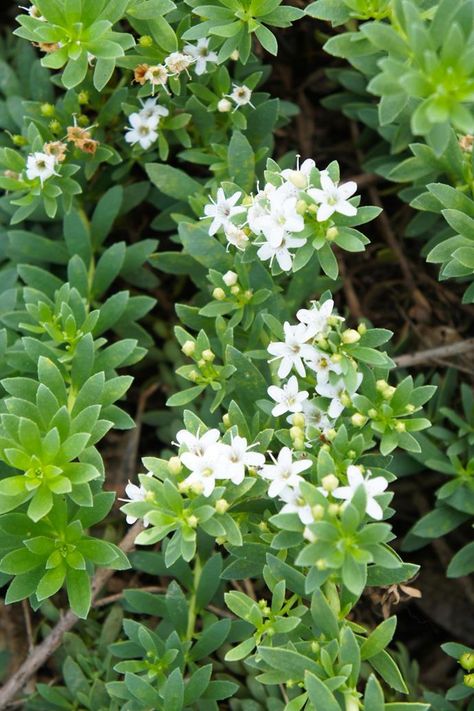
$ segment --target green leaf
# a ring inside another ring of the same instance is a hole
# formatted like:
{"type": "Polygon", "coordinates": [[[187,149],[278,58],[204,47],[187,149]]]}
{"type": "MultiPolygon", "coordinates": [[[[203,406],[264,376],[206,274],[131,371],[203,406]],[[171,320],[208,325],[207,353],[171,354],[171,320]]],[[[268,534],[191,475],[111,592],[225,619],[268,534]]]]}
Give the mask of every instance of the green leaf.
{"type": "Polygon", "coordinates": [[[187,201],[187,198],[202,190],[201,184],[182,171],[167,164],[149,163],[145,165],[145,169],[152,183],[164,194],[181,201],[187,201]]]}
{"type": "Polygon", "coordinates": [[[308,671],[304,674],[304,683],[309,695],[309,699],[314,707],[315,711],[341,711],[340,707],[333,694],[323,682],[314,674],[308,671]]]}
{"type": "Polygon", "coordinates": [[[393,616],[380,624],[375,629],[363,643],[360,651],[362,660],[370,659],[384,649],[385,649],[392,639],[396,628],[397,620],[395,616],[393,616]]]}
{"type": "Polygon", "coordinates": [[[228,162],[230,179],[245,191],[250,192],[253,187],[255,178],[255,158],[253,150],[247,138],[239,131],[234,131],[231,138],[228,149],[228,162]]]}

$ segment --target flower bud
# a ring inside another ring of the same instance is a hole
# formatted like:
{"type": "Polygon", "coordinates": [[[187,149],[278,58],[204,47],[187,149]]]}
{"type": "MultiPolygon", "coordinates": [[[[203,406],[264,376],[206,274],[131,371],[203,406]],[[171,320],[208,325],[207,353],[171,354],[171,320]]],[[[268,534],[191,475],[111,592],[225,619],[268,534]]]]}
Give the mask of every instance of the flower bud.
{"type": "Polygon", "coordinates": [[[361,336],[366,334],[367,332],[367,328],[366,324],[362,322],[362,323],[359,324],[357,330],[360,334],[361,336]]]}
{"type": "Polygon", "coordinates": [[[474,688],[474,673],[470,673],[465,675],[463,680],[465,685],[470,688],[474,688]]]}
{"type": "Polygon", "coordinates": [[[292,422],[294,426],[299,428],[303,428],[305,424],[305,418],[303,414],[304,413],[295,413],[292,418],[292,422]]]}
{"type": "Polygon", "coordinates": [[[326,232],[326,238],[328,241],[332,241],[336,239],[339,233],[337,227],[333,226],[329,228],[328,228],[326,232]]]}
{"type": "Polygon", "coordinates": [[[223,280],[226,285],[230,287],[235,285],[237,283],[238,279],[238,275],[234,272],[229,270],[223,276],[223,280]]]}
{"type": "Polygon", "coordinates": [[[395,424],[395,430],[400,433],[402,433],[406,431],[406,426],[405,422],[401,421],[397,421],[395,424]]]}
{"type": "Polygon", "coordinates": [[[177,486],[179,492],[182,493],[186,492],[189,488],[189,485],[184,481],[180,482],[179,482],[177,486]]]}
{"type": "Polygon", "coordinates": [[[361,336],[355,329],[346,329],[342,334],[342,340],[344,344],[348,345],[353,344],[360,340],[361,336]]]}
{"type": "Polygon", "coordinates": [[[302,432],[301,428],[294,426],[292,426],[289,431],[290,433],[290,437],[293,439],[297,438],[301,436],[302,432]]]}
{"type": "Polygon", "coordinates": [[[320,645],[317,641],[313,641],[312,643],[311,641],[311,651],[315,654],[317,654],[320,650],[320,645]]]}
{"type": "Polygon", "coordinates": [[[319,504],[315,504],[311,509],[312,515],[315,521],[318,521],[323,519],[325,511],[323,506],[319,504]]]}
{"type": "Polygon", "coordinates": [[[396,388],[392,386],[388,385],[385,389],[382,394],[384,399],[386,400],[390,400],[394,394],[396,390],[396,388]]]}
{"type": "Polygon", "coordinates": [[[373,419],[377,417],[378,413],[376,409],[374,408],[370,408],[368,411],[368,416],[373,419]]]}
{"type": "Polygon", "coordinates": [[[153,44],[153,40],[151,36],[147,35],[144,35],[139,38],[138,42],[141,47],[148,48],[152,46],[153,44]]]}
{"type": "Polygon", "coordinates": [[[46,102],[41,105],[40,110],[42,116],[50,118],[54,116],[55,110],[55,106],[50,103],[46,102]]]}
{"type": "Polygon", "coordinates": [[[460,664],[465,670],[470,671],[474,669],[474,651],[464,653],[460,658],[459,661],[460,664]]]}
{"type": "Polygon", "coordinates": [[[190,515],[187,519],[187,521],[188,525],[192,528],[196,528],[199,522],[198,518],[194,515],[190,515]]]}
{"type": "MultiPolygon", "coordinates": [[[[337,432],[333,427],[325,432],[325,436],[329,441],[333,441],[337,435],[337,432]]],[[[327,449],[328,452],[330,448],[328,445],[324,445],[327,449]]]]}
{"type": "Polygon", "coordinates": [[[12,141],[14,145],[19,146],[24,146],[28,143],[27,139],[23,136],[19,134],[16,134],[12,136],[12,141]]]}
{"type": "Polygon", "coordinates": [[[212,295],[215,300],[220,301],[224,300],[226,295],[223,289],[219,287],[217,287],[213,290],[212,295]]]}
{"type": "Polygon", "coordinates": [[[49,127],[49,128],[53,134],[58,134],[61,130],[61,126],[60,122],[56,119],[54,119],[48,123],[49,127]]]}
{"type": "Polygon", "coordinates": [[[342,355],[339,353],[336,353],[332,354],[331,358],[330,358],[332,362],[337,363],[341,361],[342,359],[342,355]]]}
{"type": "Polygon", "coordinates": [[[321,484],[324,490],[331,493],[339,486],[339,481],[337,477],[333,474],[329,474],[322,478],[321,484]]]}
{"type": "Polygon", "coordinates": [[[191,357],[195,352],[195,342],[190,340],[186,340],[181,349],[181,350],[185,356],[191,357]]]}
{"type": "Polygon", "coordinates": [[[268,526],[266,522],[264,521],[260,521],[258,525],[258,528],[263,532],[269,531],[268,530],[268,526]]]}
{"type": "Polygon", "coordinates": [[[195,382],[197,381],[199,377],[199,373],[195,370],[191,370],[187,377],[190,381],[195,382]]]}
{"type": "Polygon", "coordinates": [[[387,381],[383,379],[380,379],[376,381],[376,388],[378,392],[383,393],[388,386],[388,385],[387,381]]]}
{"type": "Polygon", "coordinates": [[[219,545],[224,545],[226,542],[226,537],[224,536],[220,536],[216,538],[216,543],[219,545]]]}
{"type": "Polygon", "coordinates": [[[349,407],[351,404],[351,400],[347,392],[343,392],[340,396],[340,400],[342,404],[346,407],[349,407]]]}
{"type": "Polygon", "coordinates": [[[89,118],[84,114],[80,114],[77,118],[77,122],[79,126],[81,126],[85,127],[89,125],[89,118]]]}
{"type": "MultiPolygon", "coordinates": [[[[353,449],[349,450],[348,450],[347,454],[349,458],[353,460],[356,458],[356,454],[355,450],[351,450],[353,449]]],[[[362,469],[363,471],[363,467],[359,467],[362,469]]]]}
{"type": "Polygon", "coordinates": [[[334,516],[333,517],[338,515],[340,510],[340,505],[338,504],[333,503],[328,506],[328,512],[330,516],[334,516]]]}
{"type": "Polygon", "coordinates": [[[296,188],[301,189],[305,188],[307,185],[307,179],[305,175],[299,171],[295,170],[291,170],[289,174],[289,180],[296,188]]]}
{"type": "Polygon", "coordinates": [[[296,437],[293,441],[294,446],[295,450],[300,451],[306,450],[305,449],[305,443],[304,438],[305,437],[301,436],[300,437],[296,437]]]}
{"type": "Polygon", "coordinates": [[[206,364],[206,361],[202,358],[200,358],[197,362],[197,364],[199,368],[203,368],[206,364]]]}
{"type": "Polygon", "coordinates": [[[80,105],[87,105],[89,101],[90,95],[89,97],[89,92],[85,90],[83,90],[79,92],[78,97],[78,101],[80,105]]]}
{"type": "Polygon", "coordinates": [[[230,55],[230,59],[233,61],[238,61],[240,57],[240,55],[239,50],[235,49],[230,55]]]}
{"type": "Polygon", "coordinates": [[[231,427],[231,423],[229,414],[227,413],[225,413],[222,418],[222,421],[224,425],[227,429],[231,427]]]}
{"type": "Polygon", "coordinates": [[[296,212],[300,215],[304,215],[306,212],[308,207],[307,203],[303,200],[298,200],[296,204],[296,212]]]}
{"type": "Polygon", "coordinates": [[[416,407],[412,404],[410,403],[405,406],[405,411],[410,414],[412,414],[416,409],[416,407]]]}
{"type": "Polygon", "coordinates": [[[253,295],[253,290],[251,289],[249,289],[245,291],[244,294],[246,300],[249,301],[252,299],[253,295]]]}
{"type": "Polygon", "coordinates": [[[351,420],[352,424],[357,427],[362,427],[366,424],[367,420],[367,417],[361,413],[360,414],[359,412],[352,415],[351,420]]]}
{"type": "Polygon", "coordinates": [[[327,569],[327,561],[324,559],[318,559],[315,564],[316,568],[321,571],[323,571],[327,569]]]}
{"type": "Polygon", "coordinates": [[[232,295],[236,295],[240,293],[241,290],[239,285],[236,284],[232,286],[230,290],[232,295]]]}
{"type": "Polygon", "coordinates": [[[232,103],[227,99],[226,98],[222,98],[217,104],[217,110],[222,113],[228,112],[231,111],[232,107],[232,103]]]}
{"type": "Polygon", "coordinates": [[[308,526],[306,526],[303,532],[303,536],[305,540],[307,540],[311,543],[316,543],[318,539],[317,539],[316,535],[312,532],[308,526]]]}
{"type": "Polygon", "coordinates": [[[215,355],[211,349],[207,349],[202,352],[202,358],[207,362],[213,362],[215,359],[215,355]]]}
{"type": "Polygon", "coordinates": [[[170,473],[174,475],[178,475],[181,471],[182,469],[182,465],[179,457],[178,456],[174,456],[169,459],[168,464],[168,469],[170,473]]]}
{"type": "Polygon", "coordinates": [[[216,513],[220,514],[224,514],[228,509],[229,507],[229,503],[223,498],[216,501],[215,506],[216,513]]]}
{"type": "Polygon", "coordinates": [[[345,695],[345,711],[360,711],[360,705],[357,697],[350,695],[346,694],[348,695],[345,695]]]}

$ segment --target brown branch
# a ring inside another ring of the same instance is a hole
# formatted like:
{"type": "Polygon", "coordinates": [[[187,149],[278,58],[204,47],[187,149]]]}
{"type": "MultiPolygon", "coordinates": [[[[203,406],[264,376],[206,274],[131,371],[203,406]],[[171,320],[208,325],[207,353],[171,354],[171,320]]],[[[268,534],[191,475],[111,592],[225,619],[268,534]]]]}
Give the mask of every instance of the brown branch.
{"type": "Polygon", "coordinates": [[[400,356],[394,359],[397,367],[409,367],[415,365],[423,364],[431,361],[435,361],[440,358],[444,358],[463,354],[468,352],[474,350],[474,337],[466,340],[461,341],[417,352],[400,356]]]}
{"type": "MultiPolygon", "coordinates": [[[[70,609],[60,620],[45,639],[33,648],[20,668],[14,673],[0,690],[0,709],[4,709],[18,692],[23,688],[28,680],[47,660],[60,645],[63,637],[76,623],[79,619],[70,609]]],[[[92,600],[94,601],[109,578],[115,573],[112,569],[97,569],[92,585],[92,600]]],[[[135,538],[143,528],[142,522],[140,520],[131,528],[118,546],[125,552],[130,552],[134,547],[135,538]]]]}

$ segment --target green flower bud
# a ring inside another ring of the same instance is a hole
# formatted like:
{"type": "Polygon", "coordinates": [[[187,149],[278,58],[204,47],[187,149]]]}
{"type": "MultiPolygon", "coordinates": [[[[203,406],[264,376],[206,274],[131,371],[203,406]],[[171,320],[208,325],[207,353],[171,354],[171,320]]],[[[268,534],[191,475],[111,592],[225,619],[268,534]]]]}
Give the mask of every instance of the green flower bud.
{"type": "Polygon", "coordinates": [[[323,519],[325,511],[323,506],[319,504],[315,504],[311,509],[312,514],[315,521],[318,521],[323,519]]]}
{"type": "Polygon", "coordinates": [[[216,501],[215,506],[216,513],[220,514],[224,514],[228,509],[229,507],[229,503],[223,498],[216,501]]]}
{"type": "Polygon", "coordinates": [[[348,345],[353,344],[360,340],[361,336],[355,329],[346,329],[342,334],[342,340],[344,344],[348,345]]]}
{"type": "Polygon", "coordinates": [[[322,478],[321,484],[324,490],[330,493],[334,491],[339,485],[339,481],[337,477],[333,474],[329,474],[322,478]]]}
{"type": "Polygon", "coordinates": [[[41,105],[40,110],[42,116],[49,118],[53,117],[55,112],[55,106],[50,103],[46,102],[41,105]]]}
{"type": "Polygon", "coordinates": [[[360,414],[359,412],[352,415],[351,420],[352,424],[357,427],[362,427],[366,424],[367,420],[367,417],[361,413],[360,414]]]}
{"type": "Polygon", "coordinates": [[[337,227],[333,226],[326,231],[326,238],[328,241],[332,241],[336,239],[339,233],[337,227]]]}
{"type": "Polygon", "coordinates": [[[79,92],[78,97],[78,101],[80,105],[87,105],[89,102],[90,97],[88,92],[85,90],[83,90],[79,92]]]}
{"type": "Polygon", "coordinates": [[[373,419],[377,417],[378,413],[376,409],[374,408],[370,408],[368,412],[369,417],[373,419]]]}
{"type": "Polygon", "coordinates": [[[362,322],[362,323],[359,324],[357,330],[361,335],[365,335],[366,331],[367,333],[367,328],[366,324],[362,322]]]}
{"type": "Polygon", "coordinates": [[[227,429],[230,428],[231,424],[230,417],[228,413],[225,413],[222,418],[222,421],[224,425],[227,429]]]}
{"type": "Polygon", "coordinates": [[[217,287],[213,290],[212,294],[213,298],[219,301],[220,301],[224,300],[226,295],[223,289],[219,287],[217,287]]]}
{"type": "Polygon", "coordinates": [[[213,362],[215,359],[215,355],[211,349],[207,349],[202,352],[202,358],[207,362],[213,362]]]}
{"type": "Polygon", "coordinates": [[[303,428],[305,424],[305,418],[303,414],[301,413],[295,413],[292,418],[292,422],[294,426],[299,428],[303,428]]]}
{"type": "Polygon", "coordinates": [[[230,290],[232,295],[236,295],[240,293],[241,290],[239,285],[236,284],[232,286],[230,290]]]}
{"type": "Polygon", "coordinates": [[[182,465],[179,457],[178,456],[174,456],[169,459],[168,464],[168,469],[170,473],[174,475],[178,475],[181,471],[182,469],[182,465]]]}
{"type": "Polygon", "coordinates": [[[49,122],[49,128],[53,134],[59,134],[61,130],[61,126],[60,122],[56,119],[53,120],[49,122]]]}
{"type": "Polygon", "coordinates": [[[406,430],[406,426],[405,422],[399,421],[398,420],[395,424],[395,430],[400,433],[405,432],[406,430]]]}
{"type": "Polygon", "coordinates": [[[459,661],[460,664],[465,670],[470,671],[474,669],[474,651],[464,653],[460,658],[459,661]]]}
{"type": "Polygon", "coordinates": [[[474,688],[474,673],[470,673],[465,675],[463,680],[465,685],[470,688],[474,688]]]}
{"type": "Polygon", "coordinates": [[[27,145],[28,141],[25,137],[19,134],[16,134],[12,136],[12,141],[14,145],[21,147],[27,145]]]}
{"type": "Polygon", "coordinates": [[[183,344],[181,350],[186,356],[191,357],[195,352],[195,350],[196,346],[194,341],[188,340],[183,344]]]}
{"type": "Polygon", "coordinates": [[[231,287],[237,284],[238,279],[238,275],[234,272],[230,270],[223,275],[223,280],[225,284],[229,287],[231,287]]]}
{"type": "Polygon", "coordinates": [[[138,42],[141,47],[148,48],[152,46],[153,44],[153,40],[151,36],[147,35],[144,35],[139,38],[138,42]]]}

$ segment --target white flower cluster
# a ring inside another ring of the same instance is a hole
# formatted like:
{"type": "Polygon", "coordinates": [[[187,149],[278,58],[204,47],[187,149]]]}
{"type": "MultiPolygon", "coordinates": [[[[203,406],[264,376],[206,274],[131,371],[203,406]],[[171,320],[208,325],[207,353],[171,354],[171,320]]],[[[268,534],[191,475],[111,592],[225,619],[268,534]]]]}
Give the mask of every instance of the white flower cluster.
{"type": "Polygon", "coordinates": [[[273,385],[268,388],[268,393],[275,402],[272,412],[273,416],[280,416],[290,412],[290,423],[295,413],[304,413],[306,428],[315,428],[324,433],[333,427],[334,422],[341,414],[348,403],[348,399],[356,392],[362,382],[362,374],[357,372],[354,385],[350,389],[343,377],[342,368],[337,355],[329,353],[321,347],[333,325],[343,321],[342,317],[333,314],[334,302],[330,298],[321,305],[314,303],[311,309],[300,309],[297,313],[298,324],[292,325],[286,321],[284,325],[284,340],[280,342],[272,342],[268,347],[268,351],[273,357],[270,362],[279,361],[277,375],[284,380],[293,369],[302,378],[307,378],[307,370],[315,379],[315,394],[330,400],[327,411],[323,412],[310,398],[307,390],[299,390],[299,382],[294,374],[281,388],[273,385]]]}
{"type": "Polygon", "coordinates": [[[56,169],[58,162],[57,157],[43,152],[35,152],[27,156],[26,167],[26,175],[29,180],[40,179],[41,187],[44,183],[44,181],[50,178],[54,175],[58,175],[56,169]]]}
{"type": "Polygon", "coordinates": [[[244,480],[246,468],[253,467],[258,468],[264,464],[266,458],[263,454],[251,451],[255,445],[248,445],[246,438],[238,436],[232,436],[230,445],[222,442],[219,430],[215,429],[210,429],[202,435],[194,435],[182,428],[176,435],[177,445],[185,451],[180,452],[179,457],[182,464],[190,473],[182,483],[182,487],[191,488],[197,493],[202,493],[205,497],[209,497],[215,489],[217,480],[228,480],[237,485],[244,480]]]}
{"type": "Polygon", "coordinates": [[[150,98],[142,103],[142,109],[129,115],[130,126],[126,127],[125,141],[133,145],[138,144],[145,150],[151,147],[156,141],[158,137],[158,126],[161,118],[169,115],[169,111],[166,107],[159,105],[155,99],[150,98]]]}
{"type": "Polygon", "coordinates": [[[252,197],[245,206],[237,204],[242,195],[239,191],[227,198],[222,188],[217,191],[217,198],[205,206],[204,211],[205,217],[212,217],[212,222],[209,228],[209,234],[213,235],[222,228],[229,244],[243,251],[250,243],[249,235],[253,234],[260,241],[253,241],[259,248],[257,254],[262,261],[270,261],[271,266],[275,260],[283,271],[291,271],[295,254],[292,250],[302,247],[308,239],[302,234],[305,229],[305,217],[308,213],[307,206],[313,206],[317,222],[326,222],[336,213],[348,216],[356,216],[357,208],[348,200],[357,191],[357,184],[352,181],[339,185],[332,180],[328,172],[324,170],[319,173],[320,188],[312,187],[312,171],[316,168],[314,160],[307,159],[300,166],[298,161],[296,170],[283,170],[280,174],[281,185],[268,183],[252,197]]]}

